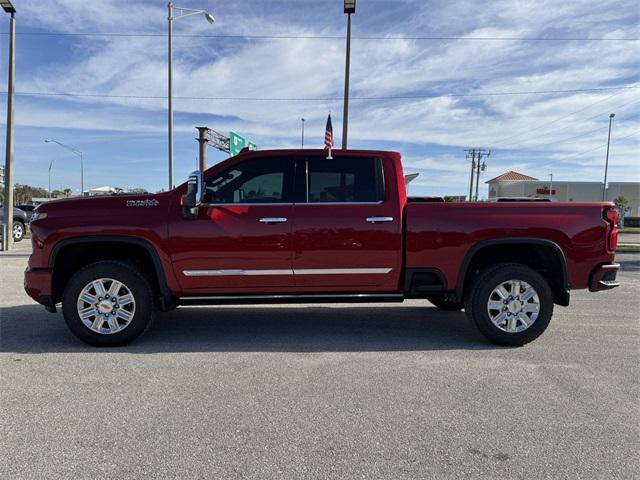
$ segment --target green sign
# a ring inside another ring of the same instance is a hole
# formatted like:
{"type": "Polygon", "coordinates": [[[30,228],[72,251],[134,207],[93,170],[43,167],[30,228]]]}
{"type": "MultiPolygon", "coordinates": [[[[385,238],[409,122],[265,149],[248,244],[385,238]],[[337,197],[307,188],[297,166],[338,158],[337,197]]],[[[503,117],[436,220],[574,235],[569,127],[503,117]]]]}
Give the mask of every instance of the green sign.
{"type": "Polygon", "coordinates": [[[247,147],[251,150],[254,151],[258,149],[256,145],[250,142],[245,138],[241,136],[234,132],[230,132],[229,136],[230,140],[229,150],[230,156],[234,156],[240,153],[243,148],[247,147]]]}

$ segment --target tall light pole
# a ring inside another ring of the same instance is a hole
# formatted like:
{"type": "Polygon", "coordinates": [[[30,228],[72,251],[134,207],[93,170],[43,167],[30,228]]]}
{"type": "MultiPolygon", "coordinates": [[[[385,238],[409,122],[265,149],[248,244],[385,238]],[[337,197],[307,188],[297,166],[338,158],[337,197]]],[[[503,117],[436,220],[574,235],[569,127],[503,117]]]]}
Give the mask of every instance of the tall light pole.
{"type": "Polygon", "coordinates": [[[553,182],[553,175],[551,172],[549,175],[550,179],[549,196],[549,197],[550,202],[552,198],[553,182]]]}
{"type": "Polygon", "coordinates": [[[79,156],[80,162],[81,187],[80,195],[83,196],[84,194],[84,182],[83,159],[83,152],[73,147],[64,144],[56,140],[52,139],[45,139],[44,142],[47,143],[55,143],[64,148],[70,151],[76,155],[79,156]]]}
{"type": "Polygon", "coordinates": [[[347,149],[348,125],[349,95],[350,56],[351,42],[351,16],[355,13],[356,7],[356,0],[344,0],[344,13],[347,14],[347,27],[346,50],[345,75],[344,101],[343,114],[342,150],[347,149]]]}
{"type": "Polygon", "coordinates": [[[610,144],[611,134],[612,120],[615,116],[615,113],[611,113],[609,116],[608,142],[607,143],[606,157],[605,168],[603,188],[602,195],[602,200],[604,201],[606,200],[607,180],[608,165],[609,157],[610,144]]]}
{"type": "Polygon", "coordinates": [[[7,116],[6,139],[5,172],[4,209],[5,229],[3,232],[3,239],[2,246],[4,251],[10,250],[13,246],[13,195],[14,187],[13,183],[14,137],[14,118],[15,82],[15,15],[16,11],[10,0],[0,0],[0,4],[5,12],[10,14],[10,28],[9,51],[7,97],[7,116]]]}
{"type": "Polygon", "coordinates": [[[169,191],[174,187],[173,176],[173,106],[172,102],[173,88],[173,83],[172,60],[173,56],[172,47],[172,39],[173,21],[190,16],[198,14],[202,14],[210,24],[214,23],[215,19],[211,14],[204,10],[186,8],[174,6],[172,2],[168,2],[167,9],[168,7],[168,159],[169,191]],[[174,17],[174,9],[179,11],[178,15],[174,17]]]}
{"type": "Polygon", "coordinates": [[[48,171],[48,184],[49,198],[53,197],[52,196],[51,183],[51,173],[53,162],[53,158],[50,162],[49,168],[48,171]]]}
{"type": "Polygon", "coordinates": [[[305,122],[305,118],[301,118],[302,127],[301,142],[301,148],[304,149],[304,138],[305,122]]]}

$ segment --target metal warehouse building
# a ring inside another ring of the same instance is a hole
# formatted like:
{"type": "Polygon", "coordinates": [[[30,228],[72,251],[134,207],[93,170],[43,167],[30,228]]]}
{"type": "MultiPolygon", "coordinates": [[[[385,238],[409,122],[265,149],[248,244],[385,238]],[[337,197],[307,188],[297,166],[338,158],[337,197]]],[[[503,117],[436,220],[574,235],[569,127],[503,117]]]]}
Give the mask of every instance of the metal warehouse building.
{"type": "MultiPolygon", "coordinates": [[[[490,199],[498,197],[546,197],[551,194],[552,201],[563,202],[596,202],[602,200],[602,182],[555,181],[551,184],[549,180],[545,181],[516,172],[510,171],[486,182],[488,186],[488,194],[490,199]]],[[[625,216],[640,217],[640,182],[608,182],[606,201],[612,201],[616,198],[622,196],[628,201],[630,209],[625,216]]]]}

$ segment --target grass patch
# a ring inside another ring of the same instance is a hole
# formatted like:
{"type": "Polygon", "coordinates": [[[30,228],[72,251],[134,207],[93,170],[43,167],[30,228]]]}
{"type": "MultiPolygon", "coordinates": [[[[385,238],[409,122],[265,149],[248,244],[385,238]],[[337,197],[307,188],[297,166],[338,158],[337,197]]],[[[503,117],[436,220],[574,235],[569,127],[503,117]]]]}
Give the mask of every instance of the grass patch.
{"type": "Polygon", "coordinates": [[[635,234],[640,233],[640,227],[624,227],[619,230],[619,233],[637,233],[635,234]]]}

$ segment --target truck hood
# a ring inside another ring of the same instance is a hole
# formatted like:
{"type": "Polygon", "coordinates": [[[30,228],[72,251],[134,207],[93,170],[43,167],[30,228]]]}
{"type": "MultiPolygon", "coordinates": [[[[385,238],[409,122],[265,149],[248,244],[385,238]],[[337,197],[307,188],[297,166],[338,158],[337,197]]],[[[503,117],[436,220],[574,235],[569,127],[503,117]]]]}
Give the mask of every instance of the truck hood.
{"type": "Polygon", "coordinates": [[[152,193],[140,195],[101,195],[93,197],[80,197],[62,198],[44,203],[38,207],[38,212],[57,213],[61,211],[71,215],[82,212],[105,208],[113,209],[115,208],[152,207],[167,206],[172,196],[170,191],[162,193],[152,193]]]}
{"type": "Polygon", "coordinates": [[[59,215],[63,215],[66,217],[89,216],[95,216],[97,212],[106,213],[106,212],[116,214],[116,210],[121,215],[124,211],[143,210],[152,210],[159,209],[166,211],[173,197],[172,192],[163,192],[165,193],[134,195],[117,195],[86,197],[75,197],[50,201],[43,204],[38,207],[38,211],[47,213],[51,217],[55,217],[59,215]]]}

